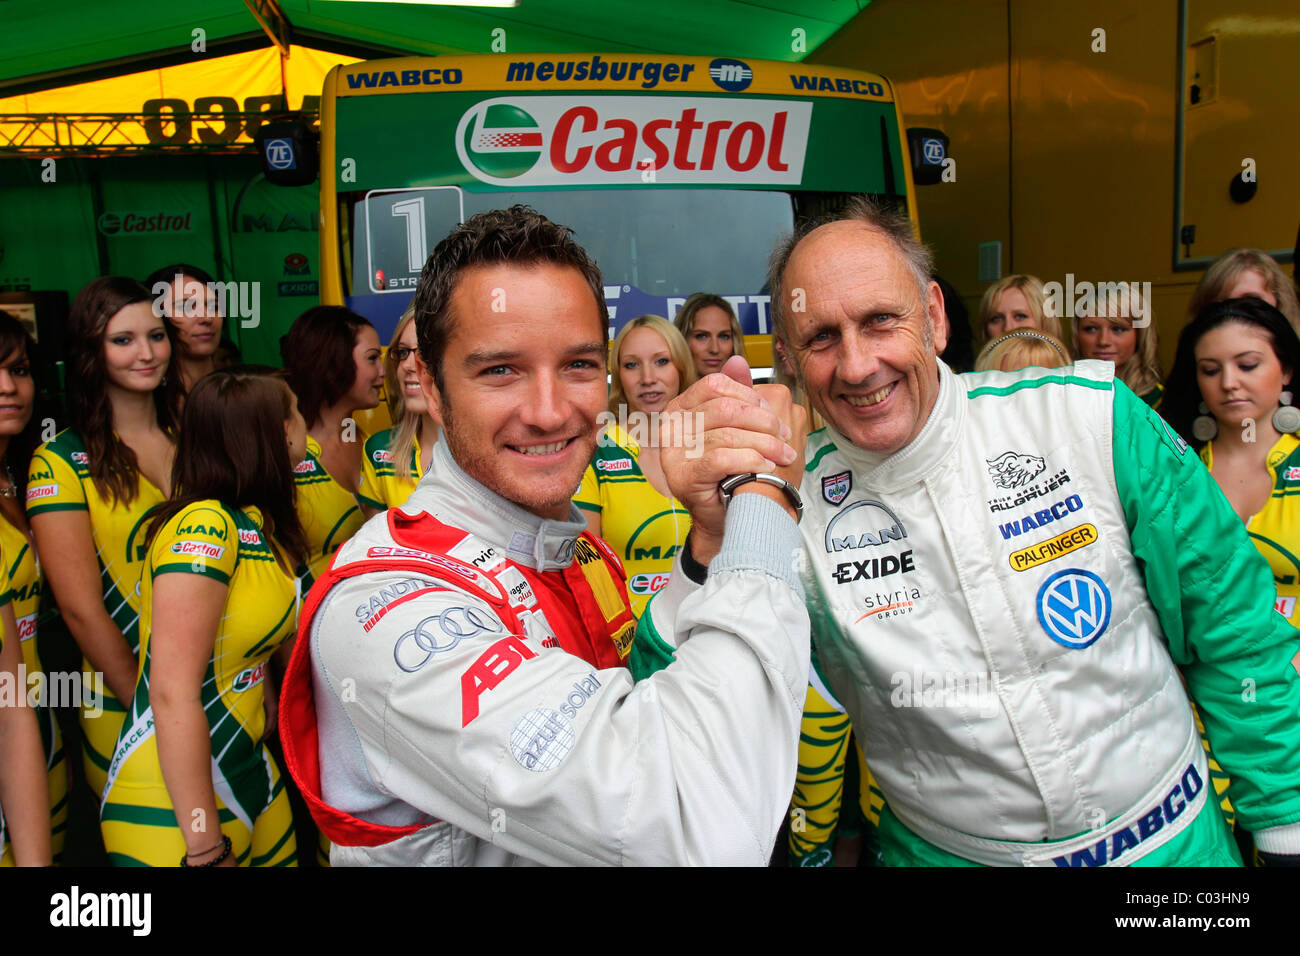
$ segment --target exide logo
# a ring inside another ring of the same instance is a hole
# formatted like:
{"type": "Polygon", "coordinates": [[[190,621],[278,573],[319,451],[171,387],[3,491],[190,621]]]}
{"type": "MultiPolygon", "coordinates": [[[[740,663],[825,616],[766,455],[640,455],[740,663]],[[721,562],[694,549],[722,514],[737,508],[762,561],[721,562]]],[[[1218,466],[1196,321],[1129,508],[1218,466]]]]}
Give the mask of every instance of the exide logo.
{"type": "Polygon", "coordinates": [[[798,185],[801,181],[813,103],[796,101],[727,99],[715,97],[658,97],[614,96],[583,99],[545,96],[516,99],[498,98],[477,103],[461,117],[454,139],[461,163],[475,177],[490,184],[506,186],[605,184],[697,184],[798,185]]]}

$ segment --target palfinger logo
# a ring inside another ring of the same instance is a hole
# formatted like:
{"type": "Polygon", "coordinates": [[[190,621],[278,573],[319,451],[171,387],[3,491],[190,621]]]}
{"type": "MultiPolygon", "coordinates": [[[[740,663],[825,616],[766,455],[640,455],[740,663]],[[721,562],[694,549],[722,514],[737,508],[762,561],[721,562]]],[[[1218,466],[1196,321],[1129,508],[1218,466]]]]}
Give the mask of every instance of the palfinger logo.
{"type": "Polygon", "coordinates": [[[520,176],[530,171],[541,157],[544,144],[542,132],[536,120],[520,107],[509,103],[491,102],[477,104],[462,117],[457,133],[457,144],[460,157],[470,171],[478,170],[489,177],[507,179],[520,176]]]}

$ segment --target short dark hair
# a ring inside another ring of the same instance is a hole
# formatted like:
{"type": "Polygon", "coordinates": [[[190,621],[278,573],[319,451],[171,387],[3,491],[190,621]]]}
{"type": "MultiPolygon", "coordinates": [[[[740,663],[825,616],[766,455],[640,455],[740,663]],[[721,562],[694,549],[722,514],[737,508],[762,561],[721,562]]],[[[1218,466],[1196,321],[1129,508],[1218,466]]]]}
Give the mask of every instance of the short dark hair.
{"type": "Polygon", "coordinates": [[[1192,446],[1198,448],[1205,443],[1195,438],[1191,427],[1203,400],[1197,380],[1195,347],[1203,336],[1217,327],[1232,322],[1255,326],[1269,334],[1274,352],[1281,365],[1290,369],[1293,385],[1300,370],[1300,339],[1282,312],[1262,299],[1248,296],[1211,303],[1202,309],[1180,334],[1175,359],[1160,406],[1161,415],[1192,446]]]}
{"type": "Polygon", "coordinates": [[[307,310],[297,318],[279,344],[290,388],[297,397],[300,410],[309,427],[314,426],[319,420],[322,409],[343,397],[352,388],[358,372],[352,355],[361,328],[374,327],[364,317],[342,306],[317,306],[307,310]]]}
{"type": "Polygon", "coordinates": [[[35,387],[31,414],[22,431],[10,439],[4,455],[0,462],[9,467],[11,478],[19,500],[24,500],[28,467],[32,454],[41,442],[40,437],[41,421],[44,417],[37,370],[40,365],[38,347],[24,325],[10,313],[0,310],[0,363],[6,362],[15,357],[26,362],[35,387]]]}
{"type": "Polygon", "coordinates": [[[925,302],[933,266],[933,254],[916,236],[913,224],[904,211],[895,205],[863,195],[857,195],[849,198],[839,210],[819,217],[805,219],[799,223],[793,233],[777,247],[771,258],[768,279],[775,333],[778,337],[785,338],[787,314],[787,304],[783,288],[784,272],[797,245],[812,232],[821,226],[840,221],[855,221],[884,233],[903,257],[916,280],[921,301],[925,302]]]}
{"type": "Polygon", "coordinates": [[[442,359],[455,321],[449,307],[460,273],[471,266],[506,264],[525,266],[545,263],[576,268],[588,282],[599,311],[603,329],[608,328],[608,310],[605,302],[602,279],[597,265],[573,239],[573,229],[553,222],[527,205],[519,204],[504,210],[492,210],[477,214],[458,226],[436,246],[423,267],[413,302],[420,356],[430,371],[439,390],[443,387],[442,359]]]}
{"type": "Polygon", "coordinates": [[[161,282],[170,285],[178,275],[190,277],[205,285],[215,282],[211,274],[199,267],[184,263],[177,263],[154,270],[144,281],[144,286],[152,292],[156,284],[161,282]]]}

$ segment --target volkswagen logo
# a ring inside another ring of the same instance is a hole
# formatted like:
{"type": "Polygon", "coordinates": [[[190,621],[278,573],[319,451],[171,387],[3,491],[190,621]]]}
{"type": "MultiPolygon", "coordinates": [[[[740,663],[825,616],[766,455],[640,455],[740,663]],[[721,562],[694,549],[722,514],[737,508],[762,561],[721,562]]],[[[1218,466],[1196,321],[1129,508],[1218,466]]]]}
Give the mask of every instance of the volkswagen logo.
{"type": "Polygon", "coordinates": [[[1066,569],[1053,574],[1040,587],[1037,597],[1037,610],[1041,626],[1053,640],[1069,648],[1082,649],[1094,643],[1106,630],[1112,610],[1112,600],[1109,590],[1099,576],[1092,572],[1080,569],[1066,569]]]}

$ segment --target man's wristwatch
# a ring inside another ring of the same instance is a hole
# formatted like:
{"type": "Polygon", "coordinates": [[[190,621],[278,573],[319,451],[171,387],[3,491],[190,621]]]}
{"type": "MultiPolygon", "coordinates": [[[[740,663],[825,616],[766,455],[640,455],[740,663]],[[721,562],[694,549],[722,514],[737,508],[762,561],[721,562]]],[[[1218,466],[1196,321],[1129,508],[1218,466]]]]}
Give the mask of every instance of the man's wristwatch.
{"type": "Polygon", "coordinates": [[[745,473],[729,476],[719,483],[719,489],[724,505],[728,506],[737,488],[750,482],[757,481],[769,484],[779,488],[784,492],[796,512],[796,522],[801,518],[803,507],[802,499],[797,489],[786,480],[776,475],[767,473],[745,473]]]}

